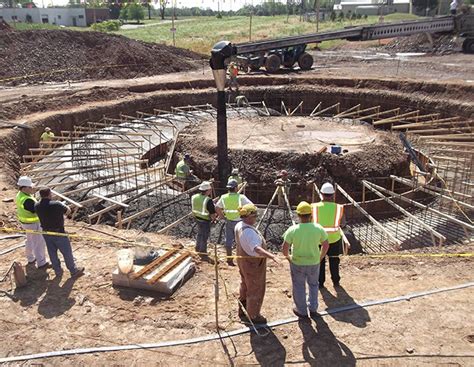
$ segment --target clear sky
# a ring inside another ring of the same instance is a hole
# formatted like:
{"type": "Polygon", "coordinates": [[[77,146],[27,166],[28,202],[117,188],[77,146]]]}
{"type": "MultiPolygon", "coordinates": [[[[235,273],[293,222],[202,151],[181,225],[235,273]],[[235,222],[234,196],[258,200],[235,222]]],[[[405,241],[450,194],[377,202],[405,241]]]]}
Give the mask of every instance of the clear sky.
{"type": "MultiPolygon", "coordinates": [[[[176,1],[178,7],[194,7],[209,8],[217,10],[218,8],[218,0],[168,0],[170,5],[174,1],[176,1]]],[[[263,2],[265,0],[220,0],[221,11],[222,10],[226,11],[231,10],[237,10],[248,3],[248,5],[252,4],[256,5],[263,2]]],[[[51,1],[55,5],[66,5],[68,2],[68,0],[43,0],[46,7],[47,6],[51,6],[51,1]]],[[[39,6],[41,6],[42,0],[35,0],[35,3],[39,6]]],[[[159,1],[157,0],[151,0],[154,1],[159,1]]]]}

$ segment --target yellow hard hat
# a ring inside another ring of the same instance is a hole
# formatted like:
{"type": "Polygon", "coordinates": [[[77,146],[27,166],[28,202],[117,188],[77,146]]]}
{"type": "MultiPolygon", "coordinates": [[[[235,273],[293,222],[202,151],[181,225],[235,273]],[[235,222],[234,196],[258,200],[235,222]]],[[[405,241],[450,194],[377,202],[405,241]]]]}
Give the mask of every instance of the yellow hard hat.
{"type": "Polygon", "coordinates": [[[311,205],[307,202],[305,201],[303,201],[299,203],[296,209],[297,214],[302,215],[306,215],[311,214],[312,210],[312,209],[311,205]]]}
{"type": "Polygon", "coordinates": [[[256,206],[253,204],[247,204],[242,207],[238,209],[241,217],[245,217],[249,216],[253,214],[256,214],[257,210],[256,206]]]}

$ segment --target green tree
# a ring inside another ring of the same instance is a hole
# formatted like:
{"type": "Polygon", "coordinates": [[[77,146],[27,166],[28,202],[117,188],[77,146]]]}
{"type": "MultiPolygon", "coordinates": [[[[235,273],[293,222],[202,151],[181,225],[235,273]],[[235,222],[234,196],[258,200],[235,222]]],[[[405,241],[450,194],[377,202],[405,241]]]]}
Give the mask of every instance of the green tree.
{"type": "Polygon", "coordinates": [[[136,20],[138,24],[139,22],[145,18],[145,13],[144,9],[140,4],[136,3],[132,3],[127,6],[128,19],[136,20]]]}
{"type": "Polygon", "coordinates": [[[159,10],[161,19],[164,20],[165,18],[165,14],[166,8],[168,4],[169,0],[155,0],[155,4],[159,3],[159,10]]]}
{"type": "Polygon", "coordinates": [[[119,18],[125,21],[129,20],[128,7],[126,6],[124,7],[120,10],[120,13],[119,18]]]}

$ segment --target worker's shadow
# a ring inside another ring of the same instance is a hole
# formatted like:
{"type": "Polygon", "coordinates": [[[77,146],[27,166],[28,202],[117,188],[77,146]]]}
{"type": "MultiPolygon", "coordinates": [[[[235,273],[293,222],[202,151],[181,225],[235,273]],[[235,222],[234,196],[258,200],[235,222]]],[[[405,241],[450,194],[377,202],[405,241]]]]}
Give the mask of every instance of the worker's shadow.
{"type": "Polygon", "coordinates": [[[327,307],[327,310],[330,316],[336,320],[341,322],[350,323],[355,326],[361,328],[365,328],[367,324],[371,320],[368,311],[364,308],[358,305],[355,301],[346,291],[342,286],[335,287],[336,291],[336,296],[331,293],[325,288],[320,289],[322,297],[327,307]],[[347,306],[355,308],[345,311],[338,310],[347,306]]]}
{"type": "Polygon", "coordinates": [[[47,281],[48,275],[46,270],[37,269],[33,266],[29,265],[25,267],[25,273],[27,280],[27,285],[24,287],[16,288],[11,296],[9,296],[14,302],[20,301],[20,305],[24,307],[30,306],[36,303],[37,301],[46,290],[47,288],[47,281]]]}
{"type": "Polygon", "coordinates": [[[304,341],[302,347],[302,354],[305,361],[312,366],[356,366],[356,360],[350,349],[343,343],[338,340],[321,316],[316,319],[316,331],[311,320],[300,320],[298,323],[300,329],[301,329],[304,341]]]}
{"type": "Polygon", "coordinates": [[[286,351],[284,347],[275,335],[270,328],[263,328],[258,331],[259,335],[253,331],[250,335],[250,341],[254,354],[260,366],[284,366],[286,358],[286,351]]]}
{"type": "Polygon", "coordinates": [[[75,282],[78,278],[69,277],[61,287],[60,284],[62,277],[55,277],[48,281],[47,287],[45,295],[38,305],[38,313],[47,319],[53,318],[62,315],[71,308],[76,302],[74,298],[69,297],[75,282]]]}

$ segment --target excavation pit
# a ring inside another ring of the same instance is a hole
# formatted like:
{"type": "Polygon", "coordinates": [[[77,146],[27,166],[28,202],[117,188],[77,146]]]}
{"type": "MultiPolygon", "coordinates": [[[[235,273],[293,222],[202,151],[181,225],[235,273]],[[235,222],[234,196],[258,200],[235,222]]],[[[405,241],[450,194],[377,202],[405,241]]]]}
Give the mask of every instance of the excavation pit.
{"type": "MultiPolygon", "coordinates": [[[[418,143],[419,131],[425,124],[464,123],[462,116],[451,116],[421,108],[422,101],[412,102],[417,109],[410,108],[408,98],[396,95],[391,100],[386,93],[332,90],[306,85],[295,87],[252,88],[246,93],[253,102],[243,108],[228,103],[229,158],[232,167],[239,168],[247,183],[244,193],[262,209],[262,214],[274,192],[277,173],[283,169],[288,170],[291,187],[289,201],[293,209],[300,200],[318,201],[315,187],[326,181],[336,183],[345,193],[337,191],[337,201],[344,204],[352,232],[348,234],[360,241],[365,252],[389,251],[398,248],[424,247],[428,244],[452,243],[466,237],[465,223],[451,201],[447,207],[440,198],[420,189],[421,185],[432,185],[437,194],[442,194],[441,182],[433,173],[434,163],[424,151],[416,150],[412,152],[424,165],[424,174],[412,163],[399,138],[399,132],[410,132],[405,126],[416,127],[418,134],[408,137],[418,143]],[[427,214],[431,209],[448,208],[447,214],[462,220],[445,230],[446,216],[441,222],[427,214]],[[402,219],[399,209],[387,201],[387,197],[402,194],[404,199],[417,200],[421,207],[400,199],[395,200],[402,209],[406,209],[415,216],[402,219]],[[433,231],[421,225],[417,216],[422,216],[434,227],[433,231]],[[365,186],[366,181],[392,193],[375,191],[373,186],[365,186]],[[355,206],[353,202],[360,202],[372,219],[355,206]],[[333,146],[340,148],[341,154],[330,154],[333,146]],[[408,179],[415,187],[395,179],[408,179]]],[[[182,194],[171,181],[177,159],[185,152],[191,153],[194,173],[202,179],[214,179],[217,188],[216,109],[211,105],[212,95],[208,91],[178,95],[163,93],[166,106],[177,98],[190,105],[151,110],[135,114],[131,111],[114,118],[92,119],[85,123],[73,123],[69,131],[61,131],[61,139],[47,152],[39,148],[30,152],[22,167],[26,174],[32,174],[41,185],[50,185],[82,207],[76,207],[76,217],[93,223],[104,223],[120,228],[132,228],[190,238],[195,238],[196,228],[190,212],[190,197],[196,189],[182,194]],[[49,160],[62,161],[56,166],[48,164],[49,160]]],[[[284,229],[293,222],[291,216],[280,207],[270,206],[262,224],[273,248],[278,250],[284,229]]],[[[224,228],[221,222],[212,231],[212,242],[223,243],[224,228]]],[[[460,182],[470,182],[469,173],[464,170],[460,182]]],[[[467,198],[467,185],[463,186],[458,191],[467,198]]],[[[446,173],[445,179],[455,181],[446,173]]]]}

